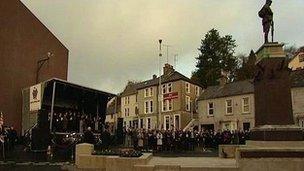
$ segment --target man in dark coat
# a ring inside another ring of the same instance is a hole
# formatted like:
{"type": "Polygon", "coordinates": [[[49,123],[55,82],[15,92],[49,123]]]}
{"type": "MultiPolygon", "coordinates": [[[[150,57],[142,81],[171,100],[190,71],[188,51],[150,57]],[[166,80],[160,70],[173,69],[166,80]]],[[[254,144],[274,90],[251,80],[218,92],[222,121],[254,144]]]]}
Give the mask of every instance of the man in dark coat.
{"type": "Polygon", "coordinates": [[[84,133],[84,142],[86,143],[95,144],[95,137],[91,129],[91,127],[88,127],[86,131],[84,133]]]}

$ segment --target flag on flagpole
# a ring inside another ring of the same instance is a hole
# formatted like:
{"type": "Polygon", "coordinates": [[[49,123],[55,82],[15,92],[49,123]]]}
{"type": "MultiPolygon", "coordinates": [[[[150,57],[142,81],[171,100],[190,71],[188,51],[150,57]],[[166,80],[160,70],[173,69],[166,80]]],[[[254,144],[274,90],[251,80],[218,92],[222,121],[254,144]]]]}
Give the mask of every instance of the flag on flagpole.
{"type": "MultiPolygon", "coordinates": [[[[3,113],[1,111],[0,113],[0,127],[1,131],[3,131],[3,127],[4,123],[3,113]]],[[[0,135],[0,142],[3,143],[4,143],[4,136],[2,135],[0,135]]]]}
{"type": "Polygon", "coordinates": [[[4,122],[3,113],[1,111],[0,116],[0,127],[2,128],[4,124],[4,122]]]}

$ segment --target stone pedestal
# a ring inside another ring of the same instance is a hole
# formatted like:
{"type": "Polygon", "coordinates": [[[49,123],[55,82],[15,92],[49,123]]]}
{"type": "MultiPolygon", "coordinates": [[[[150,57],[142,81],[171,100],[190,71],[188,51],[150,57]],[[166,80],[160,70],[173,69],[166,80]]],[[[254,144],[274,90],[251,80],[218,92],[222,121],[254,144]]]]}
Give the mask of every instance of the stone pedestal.
{"type": "Polygon", "coordinates": [[[257,57],[257,62],[261,60],[262,58],[266,58],[281,57],[285,57],[286,55],[283,49],[284,44],[281,44],[277,42],[273,42],[271,43],[263,44],[258,50],[256,53],[257,57]]]}
{"type": "Polygon", "coordinates": [[[283,44],[275,43],[269,43],[263,45],[257,52],[258,60],[256,64],[256,74],[254,80],[255,113],[255,128],[252,129],[251,140],[260,141],[296,141],[303,140],[301,128],[294,125],[294,121],[292,109],[291,88],[290,71],[288,67],[288,61],[283,50],[283,44]]]}
{"type": "Polygon", "coordinates": [[[269,43],[263,45],[257,52],[258,60],[256,64],[256,74],[254,80],[255,112],[255,126],[251,131],[250,141],[246,141],[246,146],[237,149],[236,160],[237,158],[237,164],[240,170],[252,171],[254,170],[267,171],[272,170],[276,171],[281,170],[302,170],[304,166],[304,148],[303,133],[299,126],[294,125],[294,121],[292,109],[290,71],[288,68],[288,61],[285,56],[283,49],[283,45],[278,43],[269,43]]]}
{"type": "Polygon", "coordinates": [[[295,125],[264,125],[262,126],[258,126],[252,129],[251,132],[251,139],[257,141],[303,141],[303,132],[300,127],[299,127],[295,125]]]}

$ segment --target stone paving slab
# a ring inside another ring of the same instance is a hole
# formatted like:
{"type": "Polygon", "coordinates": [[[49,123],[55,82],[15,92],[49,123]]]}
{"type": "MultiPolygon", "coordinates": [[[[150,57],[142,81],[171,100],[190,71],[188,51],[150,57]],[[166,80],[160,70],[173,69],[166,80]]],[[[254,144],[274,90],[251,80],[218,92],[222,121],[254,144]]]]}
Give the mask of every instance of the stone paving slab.
{"type": "Polygon", "coordinates": [[[220,168],[224,167],[229,168],[235,168],[237,167],[236,160],[234,159],[230,159],[214,157],[153,157],[148,163],[147,165],[170,165],[189,166],[208,167],[215,167],[220,168]]]}

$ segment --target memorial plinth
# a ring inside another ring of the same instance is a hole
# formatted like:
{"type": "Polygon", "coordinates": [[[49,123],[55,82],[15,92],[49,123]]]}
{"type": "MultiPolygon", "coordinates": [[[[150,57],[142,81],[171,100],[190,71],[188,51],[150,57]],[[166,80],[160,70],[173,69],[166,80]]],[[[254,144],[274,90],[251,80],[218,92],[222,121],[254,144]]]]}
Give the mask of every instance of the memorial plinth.
{"type": "Polygon", "coordinates": [[[251,131],[250,141],[246,141],[246,145],[238,149],[236,154],[237,164],[240,169],[249,171],[258,170],[302,170],[304,166],[304,148],[303,133],[300,127],[296,126],[294,122],[292,107],[290,71],[288,68],[288,61],[283,50],[283,44],[275,43],[268,43],[261,46],[261,47],[256,53],[257,55],[256,70],[254,81],[255,116],[255,126],[251,131]]]}
{"type": "Polygon", "coordinates": [[[264,58],[272,58],[277,57],[282,58],[280,57],[285,57],[286,55],[283,49],[284,44],[281,44],[277,42],[270,42],[272,43],[267,43],[262,45],[257,51],[256,53],[257,57],[257,62],[264,58]]]}
{"type": "Polygon", "coordinates": [[[255,115],[255,128],[252,129],[251,140],[258,141],[296,141],[303,140],[302,131],[298,126],[294,125],[294,121],[292,108],[291,91],[290,71],[288,67],[288,61],[283,50],[283,44],[275,43],[271,43],[265,44],[257,51],[258,60],[256,64],[256,74],[254,80],[255,115]]]}

